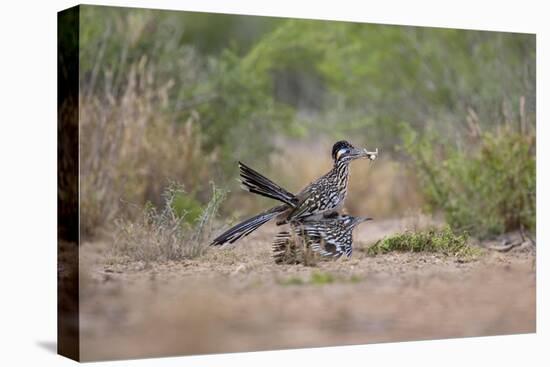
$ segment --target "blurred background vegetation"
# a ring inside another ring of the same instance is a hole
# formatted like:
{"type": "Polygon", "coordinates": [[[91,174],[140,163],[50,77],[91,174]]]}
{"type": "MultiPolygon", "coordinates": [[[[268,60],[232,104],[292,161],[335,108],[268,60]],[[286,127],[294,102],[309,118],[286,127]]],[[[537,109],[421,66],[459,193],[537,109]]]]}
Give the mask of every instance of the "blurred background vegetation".
{"type": "Polygon", "coordinates": [[[535,35],[231,15],[90,6],[81,6],[80,28],[81,220],[85,235],[94,235],[127,210],[124,202],[161,205],[163,191],[172,180],[183,183],[186,194],[173,200],[178,212],[186,212],[192,221],[211,197],[210,180],[232,191],[221,209],[226,218],[242,217],[270,204],[238,191],[236,160],[242,160],[295,192],[330,168],[330,149],[335,139],[347,139],[356,145],[380,150],[380,159],[373,163],[361,162],[353,164],[350,194],[346,206],[349,212],[381,218],[408,215],[422,209],[442,215],[455,230],[465,230],[482,237],[522,228],[535,230],[535,35]]]}

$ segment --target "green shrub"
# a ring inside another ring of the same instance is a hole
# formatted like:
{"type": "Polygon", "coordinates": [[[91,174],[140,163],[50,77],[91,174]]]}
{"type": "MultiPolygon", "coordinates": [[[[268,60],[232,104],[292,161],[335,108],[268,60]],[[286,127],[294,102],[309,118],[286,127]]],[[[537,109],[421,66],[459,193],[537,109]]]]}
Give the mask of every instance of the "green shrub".
{"type": "Polygon", "coordinates": [[[467,258],[474,258],[480,254],[481,250],[468,244],[468,236],[465,234],[456,234],[448,227],[441,229],[431,229],[417,232],[409,231],[382,239],[367,249],[367,254],[370,256],[387,253],[395,251],[402,252],[426,252],[439,253],[444,255],[457,257],[462,259],[467,258]]]}
{"type": "Polygon", "coordinates": [[[193,222],[186,220],[186,212],[177,212],[175,208],[175,199],[185,197],[182,187],[176,184],[171,184],[165,191],[163,195],[164,201],[164,206],[158,210],[151,203],[146,204],[137,220],[125,219],[116,220],[116,235],[113,248],[115,257],[127,259],[131,261],[145,261],[143,262],[178,260],[186,258],[194,258],[205,253],[208,246],[207,241],[209,236],[212,232],[212,222],[227,191],[212,186],[212,197],[208,204],[202,209],[197,219],[193,222]]]}
{"type": "Polygon", "coordinates": [[[420,136],[407,125],[404,129],[404,150],[410,157],[421,184],[421,188],[432,212],[442,211],[448,224],[456,231],[466,231],[471,234],[482,238],[523,228],[531,231],[535,231],[535,198],[536,186],[535,138],[534,134],[516,132],[508,125],[493,132],[480,133],[465,149],[458,143],[442,142],[433,134],[428,133],[420,136]]]}
{"type": "Polygon", "coordinates": [[[200,202],[196,200],[194,196],[185,192],[179,192],[175,194],[172,205],[174,211],[178,217],[183,217],[187,223],[192,223],[196,221],[200,216],[202,211],[202,206],[200,202]]]}

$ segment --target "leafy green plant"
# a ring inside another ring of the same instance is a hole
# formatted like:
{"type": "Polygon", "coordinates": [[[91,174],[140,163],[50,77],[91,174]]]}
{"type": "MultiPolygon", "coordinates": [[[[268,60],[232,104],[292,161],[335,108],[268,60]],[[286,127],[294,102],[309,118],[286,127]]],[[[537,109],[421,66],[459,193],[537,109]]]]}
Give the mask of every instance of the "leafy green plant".
{"type": "Polygon", "coordinates": [[[195,222],[200,216],[202,211],[202,206],[200,202],[196,199],[194,195],[183,192],[178,192],[175,196],[172,203],[173,209],[178,217],[183,217],[186,222],[191,223],[195,222]]]}
{"type": "Polygon", "coordinates": [[[370,256],[389,253],[394,251],[403,252],[428,252],[439,253],[448,256],[452,256],[463,259],[466,258],[474,258],[480,254],[481,250],[468,244],[468,236],[465,234],[455,234],[448,226],[442,229],[431,229],[423,231],[409,231],[385,238],[379,241],[367,249],[367,254],[370,256]]]}
{"type": "Polygon", "coordinates": [[[508,125],[493,132],[479,133],[474,143],[465,148],[456,142],[441,141],[435,134],[426,133],[421,136],[406,124],[403,129],[404,144],[403,148],[410,158],[420,181],[422,190],[428,202],[430,211],[443,211],[446,220],[455,231],[466,231],[481,238],[523,228],[530,231],[535,231],[535,201],[536,183],[535,138],[534,134],[517,132],[508,125]]]}

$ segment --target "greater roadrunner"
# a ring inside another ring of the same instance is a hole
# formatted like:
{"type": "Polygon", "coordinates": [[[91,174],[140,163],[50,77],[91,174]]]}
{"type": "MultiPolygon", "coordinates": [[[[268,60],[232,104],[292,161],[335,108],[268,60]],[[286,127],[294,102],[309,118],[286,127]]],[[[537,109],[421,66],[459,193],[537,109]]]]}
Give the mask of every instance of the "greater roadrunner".
{"type": "Polygon", "coordinates": [[[351,257],[352,253],[353,236],[352,235],[353,229],[359,224],[372,219],[367,217],[355,217],[348,215],[337,215],[332,217],[315,220],[306,220],[299,222],[293,222],[291,225],[291,232],[284,231],[277,234],[272,245],[274,259],[277,264],[287,264],[306,263],[309,249],[310,250],[324,257],[335,259],[342,256],[351,257]]]}
{"type": "Polygon", "coordinates": [[[346,197],[349,173],[349,165],[352,160],[365,157],[373,160],[377,157],[378,151],[370,152],[365,149],[354,148],[348,141],[340,141],[333,144],[332,155],[335,164],[329,172],[312,183],[296,195],[294,195],[244,164],[239,162],[241,181],[247,191],[278,200],[284,203],[267,210],[234,226],[213,240],[212,245],[221,245],[228,242],[232,243],[246,236],[276,216],[278,225],[306,218],[317,219],[340,209],[346,197]]]}

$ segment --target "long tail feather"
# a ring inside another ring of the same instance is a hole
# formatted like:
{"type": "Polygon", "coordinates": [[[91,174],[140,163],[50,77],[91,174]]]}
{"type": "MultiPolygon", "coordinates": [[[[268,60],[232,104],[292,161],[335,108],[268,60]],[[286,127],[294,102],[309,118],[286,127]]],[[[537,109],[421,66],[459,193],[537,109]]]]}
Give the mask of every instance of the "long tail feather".
{"type": "Polygon", "coordinates": [[[286,205],[280,205],[270,209],[246,220],[234,226],[213,240],[211,245],[218,246],[227,243],[233,243],[242,238],[248,235],[261,226],[288,208],[286,205]]]}
{"type": "Polygon", "coordinates": [[[239,162],[241,181],[245,189],[251,192],[280,201],[287,204],[292,207],[296,206],[297,199],[294,194],[289,192],[272,181],[243,163],[239,162]]]}

